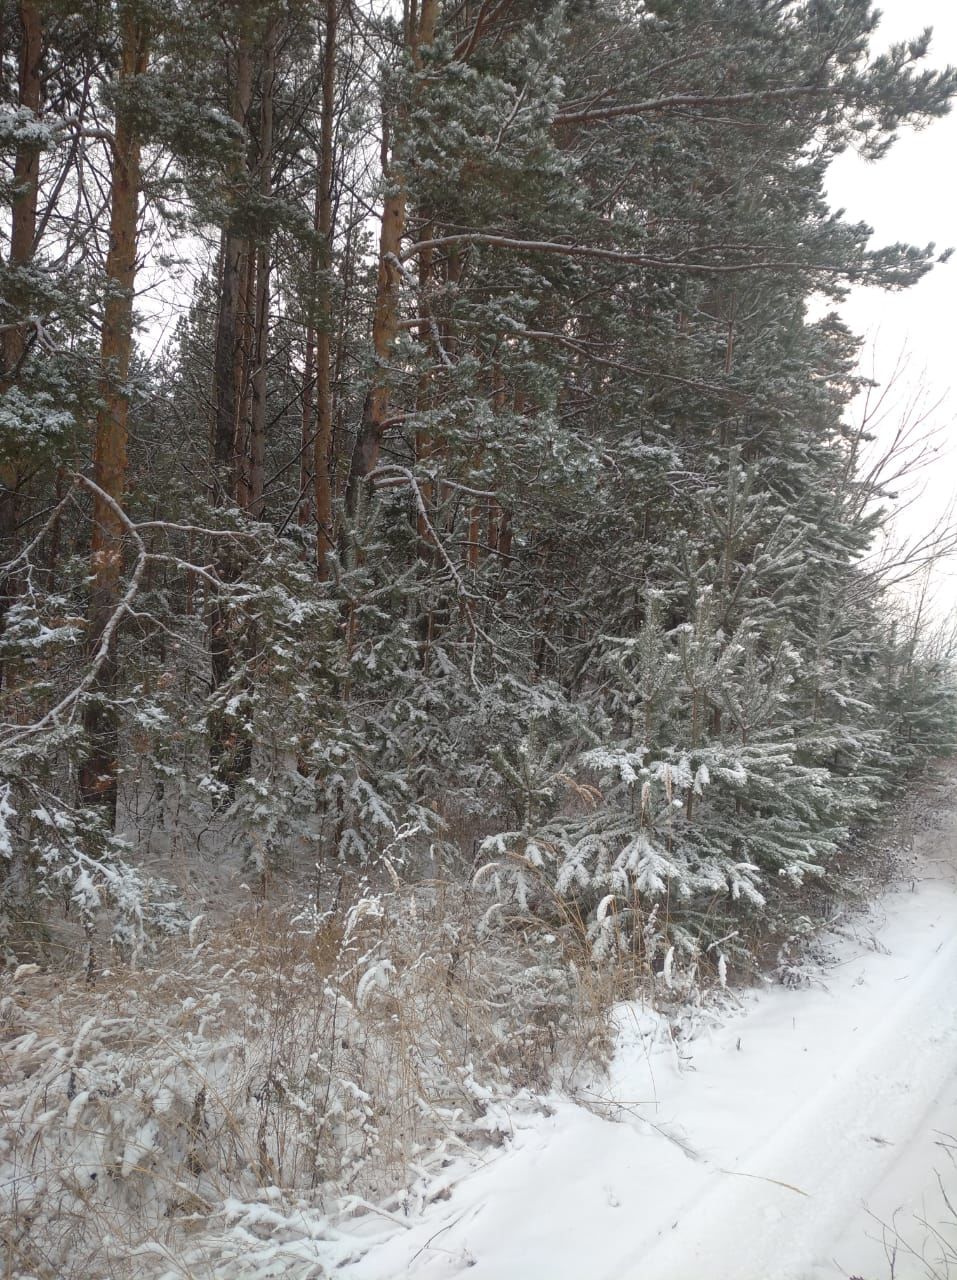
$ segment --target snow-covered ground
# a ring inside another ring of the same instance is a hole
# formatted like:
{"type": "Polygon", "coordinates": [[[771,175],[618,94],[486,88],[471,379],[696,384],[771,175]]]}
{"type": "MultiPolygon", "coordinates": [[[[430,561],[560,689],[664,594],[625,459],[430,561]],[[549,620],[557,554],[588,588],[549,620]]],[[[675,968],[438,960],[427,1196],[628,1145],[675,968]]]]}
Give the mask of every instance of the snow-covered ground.
{"type": "Polygon", "coordinates": [[[400,1275],[439,1280],[467,1273],[471,1280],[826,1280],[841,1276],[877,1280],[957,1275],[957,1202],[957,814],[917,839],[913,882],[886,896],[874,911],[833,937],[819,981],[797,990],[778,987],[757,993],[686,1043],[669,1038],[664,1020],[636,1004],[620,1008],[617,1051],[609,1077],[591,1099],[551,1098],[548,1115],[516,1111],[505,1146],[468,1165],[452,1169],[423,1215],[394,1230],[380,1217],[376,1243],[339,1272],[357,1280],[392,1280],[400,1275]]]}
{"type": "MultiPolygon", "coordinates": [[[[207,940],[151,973],[122,972],[90,992],[24,964],[9,979],[0,1012],[0,1234],[15,1253],[4,1274],[23,1279],[325,1280],[453,1280],[683,1280],[957,1280],[957,773],[936,797],[944,807],[917,838],[908,876],[867,914],[850,917],[822,945],[807,986],[766,988],[685,1007],[680,1016],[635,1002],[618,1007],[616,1049],[609,1071],[574,1097],[517,1093],[488,1067],[501,1040],[497,1011],[483,1033],[480,1001],[449,1003],[445,943],[423,964],[421,924],[405,898],[389,930],[363,937],[360,949],[389,945],[391,972],[407,974],[402,1005],[394,991],[320,991],[316,1008],[313,932],[278,932],[273,950],[241,933],[207,940]],[[314,1152],[296,1144],[296,1119],[306,1098],[304,1133],[316,1135],[315,1114],[300,1086],[268,1112],[262,1104],[273,1059],[284,1062],[288,1080],[330,1044],[337,1050],[321,1113],[339,1126],[314,1152]],[[406,1040],[380,1033],[398,1009],[406,1016],[406,1040]],[[338,1176],[316,1187],[309,1170],[337,1159],[338,1176]],[[369,1203],[397,1182],[393,1164],[414,1179],[382,1202],[369,1203]],[[443,1048],[441,1060],[405,1061],[429,1044],[443,1048]],[[266,1115],[276,1127],[275,1162],[264,1142],[266,1115]],[[478,1134],[504,1137],[499,1146],[469,1147],[478,1134]],[[407,1136],[412,1109],[423,1125],[407,1136]]],[[[482,951],[476,942],[471,980],[496,1011],[506,990],[521,1013],[520,953],[482,951]]],[[[601,1004],[573,1043],[581,1054],[605,1029],[601,1004]]],[[[509,1023],[522,1035],[525,1016],[509,1023]]]]}

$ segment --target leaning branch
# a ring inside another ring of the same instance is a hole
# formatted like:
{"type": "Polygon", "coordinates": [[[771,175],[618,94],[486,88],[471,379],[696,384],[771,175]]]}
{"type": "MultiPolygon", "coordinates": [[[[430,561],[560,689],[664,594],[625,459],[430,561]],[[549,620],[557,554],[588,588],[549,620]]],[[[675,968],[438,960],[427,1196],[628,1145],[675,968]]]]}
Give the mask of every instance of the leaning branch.
{"type": "Polygon", "coordinates": [[[683,94],[675,95],[633,103],[619,104],[579,111],[560,112],[553,118],[553,125],[590,124],[620,118],[684,109],[744,106],[760,103],[799,100],[824,94],[828,91],[820,86],[812,85],[749,92],[727,95],[683,94]]]}
{"type": "Polygon", "coordinates": [[[116,500],[96,483],[81,474],[74,474],[74,481],[86,488],[111,511],[136,546],[136,560],[126,588],[106,622],[100,634],[90,667],[80,682],[38,720],[24,727],[9,740],[8,745],[14,745],[18,742],[60,722],[62,716],[73,709],[93,684],[109,656],[113,639],[123,619],[132,609],[132,605],[139,591],[150,556],[145,544],[136,527],[116,500]]]}
{"type": "Polygon", "coordinates": [[[481,244],[508,250],[604,261],[622,265],[632,265],[654,269],[706,275],[736,273],[758,270],[787,271],[796,270],[822,272],[828,274],[846,274],[848,268],[824,263],[810,263],[793,260],[753,259],[737,263],[713,263],[689,262],[678,259],[660,259],[641,254],[586,245],[547,241],[524,240],[507,236],[474,232],[452,234],[416,242],[408,246],[402,254],[403,262],[428,249],[447,247],[463,244],[481,244]]]}
{"type": "Polygon", "coordinates": [[[56,506],[43,528],[20,553],[0,570],[8,571],[26,562],[78,487],[84,488],[107,507],[135,548],[135,559],[125,590],[113,609],[98,639],[90,665],[81,680],[38,720],[28,725],[2,724],[3,729],[14,731],[5,744],[11,746],[60,723],[66,715],[73,712],[85,694],[90,690],[109,655],[112,643],[124,619],[134,616],[134,603],[142,585],[147,566],[152,563],[174,564],[197,575],[214,588],[222,589],[222,581],[207,567],[164,552],[149,551],[142,535],[146,531],[158,530],[169,533],[195,533],[216,537],[248,536],[239,531],[209,529],[204,527],[157,520],[134,522],[116,499],[84,474],[74,472],[70,489],[56,506]]]}

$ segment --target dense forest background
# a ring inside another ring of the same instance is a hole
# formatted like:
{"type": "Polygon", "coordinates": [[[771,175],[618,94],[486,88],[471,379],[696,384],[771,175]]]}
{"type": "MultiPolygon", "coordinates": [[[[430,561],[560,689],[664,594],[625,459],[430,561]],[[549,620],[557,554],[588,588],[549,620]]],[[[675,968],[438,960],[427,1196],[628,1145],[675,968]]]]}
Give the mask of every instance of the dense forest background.
{"type": "Polygon", "coordinates": [[[632,1048],[681,1065],[687,1036],[757,973],[803,983],[819,937],[888,876],[915,809],[944,803],[919,774],[956,741],[953,645],[926,602],[927,569],[956,537],[943,526],[902,547],[892,534],[895,500],[938,455],[918,412],[888,424],[885,387],[860,411],[859,341],[839,319],[839,303],[859,283],[905,290],[944,257],[932,246],[876,246],[825,199],[828,164],[849,148],[878,161],[902,130],[933,124],[957,93],[957,70],[928,68],[929,32],[883,51],[869,0],[188,0],[0,0],[0,1222],[6,1274],[36,1280],[260,1280],[345,1274],[376,1237],[450,1195],[451,1161],[512,1133],[512,1115],[575,1087],[592,1107],[622,1001],[642,997],[632,1048]]]}
{"type": "Polygon", "coordinates": [[[292,886],[324,909],[367,876],[441,876],[481,895],[499,914],[574,919],[596,956],[626,949],[646,964],[748,965],[759,931],[788,931],[809,909],[809,885],[834,886],[845,850],[922,762],[952,741],[955,704],[947,646],[903,589],[941,545],[935,536],[901,554],[877,552],[914,443],[882,451],[845,409],[860,388],[857,341],[833,310],[854,283],[904,289],[933,266],[935,247],[869,247],[869,229],[829,209],[822,190],[829,161],[849,147],[878,160],[902,128],[923,126],[949,109],[957,72],[926,69],[929,34],[871,55],[877,16],[867,0],[407,0],[403,8],[356,3],[2,0],[0,279],[0,610],[0,923],[9,957],[84,956],[92,979],[105,937],[133,953],[188,924],[199,898],[234,874],[259,896],[292,886]]]}

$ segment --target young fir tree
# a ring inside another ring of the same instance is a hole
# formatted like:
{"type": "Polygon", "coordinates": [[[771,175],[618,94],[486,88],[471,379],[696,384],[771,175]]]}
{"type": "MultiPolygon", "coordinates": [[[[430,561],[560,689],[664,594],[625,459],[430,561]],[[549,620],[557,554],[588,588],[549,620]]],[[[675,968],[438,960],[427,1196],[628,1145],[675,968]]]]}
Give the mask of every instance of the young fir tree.
{"type": "Polygon", "coordinates": [[[882,495],[856,477],[856,443],[842,416],[856,388],[855,341],[834,316],[809,320],[811,297],[839,298],[857,281],[904,288],[932,265],[932,248],[870,248],[868,230],[830,212],[822,190],[828,163],[849,145],[877,159],[897,134],[947,110],[955,74],[926,70],[927,35],[871,58],[875,12],[860,0],[773,5],[741,0],[591,6],[422,4],[395,15],[295,4],[4,5],[2,116],[4,227],[0,433],[4,490],[4,814],[19,895],[48,881],[92,904],[81,860],[107,848],[102,796],[139,849],[234,851],[262,874],[372,858],[402,821],[415,824],[423,853],[460,860],[470,839],[487,840],[489,876],[527,908],[566,894],[588,919],[598,945],[707,947],[751,916],[786,913],[802,880],[819,875],[907,765],[924,760],[949,711],[934,709],[946,664],[890,609],[864,559],[880,524],[882,495]],[[194,269],[174,341],[154,365],[136,346],[132,243],[140,282],[170,292],[170,263],[194,269]],[[130,21],[149,35],[149,64],[123,61],[130,21]],[[135,201],[118,189],[134,143],[140,148],[135,201]],[[98,540],[90,585],[91,512],[98,540]]]}

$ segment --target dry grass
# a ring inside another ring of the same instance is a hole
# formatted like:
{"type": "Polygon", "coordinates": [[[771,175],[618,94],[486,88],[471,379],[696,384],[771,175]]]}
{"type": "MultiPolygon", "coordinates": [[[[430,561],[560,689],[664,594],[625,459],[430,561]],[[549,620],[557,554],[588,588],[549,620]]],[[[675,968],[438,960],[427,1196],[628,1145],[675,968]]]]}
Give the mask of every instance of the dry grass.
{"type": "MultiPolygon", "coordinates": [[[[626,931],[610,911],[601,937],[538,876],[527,916],[508,915],[465,879],[402,884],[386,860],[380,885],[357,884],[326,912],[247,900],[241,910],[223,902],[185,938],[166,943],[147,968],[102,970],[92,990],[77,971],[41,971],[30,965],[0,978],[0,1229],[7,1280],[147,1280],[243,1280],[271,1276],[305,1280],[328,1275],[362,1248],[355,1235],[391,1214],[398,1222],[444,1188],[441,1169],[469,1147],[501,1141],[515,1104],[532,1106],[549,1088],[585,1082],[610,1049],[610,1011],[618,999],[643,992],[678,1009],[696,984],[716,981],[714,956],[699,948],[666,964],[671,927],[666,910],[643,918],[636,900],[626,931]]],[[[955,775],[942,771],[882,833],[888,876],[919,814],[950,805],[955,775]]],[[[767,933],[743,941],[773,967],[782,940],[767,933]]],[[[848,852],[861,866],[862,896],[873,886],[874,845],[848,852]]],[[[826,918],[829,910],[809,901],[809,915],[826,918]]]]}
{"type": "Polygon", "coordinates": [[[889,1222],[870,1213],[877,1231],[873,1233],[882,1246],[886,1259],[886,1271],[881,1272],[881,1280],[905,1280],[908,1276],[922,1280],[953,1280],[957,1275],[957,1208],[954,1203],[957,1192],[957,1141],[952,1135],[939,1133],[936,1145],[941,1154],[940,1165],[934,1169],[935,1188],[923,1197],[922,1210],[908,1214],[898,1211],[889,1222]]]}
{"type": "Polygon", "coordinates": [[[232,924],[166,949],[147,970],[102,972],[92,991],[78,977],[20,970],[0,987],[0,1206],[7,1278],[175,1277],[319,1276],[343,1248],[341,1227],[351,1209],[405,1190],[468,1143],[498,1141],[509,1122],[504,1102],[568,1079],[600,1060],[608,1045],[607,1013],[614,985],[589,963],[587,947],[572,925],[553,933],[521,920],[487,926],[467,889],[442,882],[406,887],[396,881],[380,894],[366,892],[349,906],[319,915],[251,904],[232,924]],[[278,1246],[283,1270],[268,1269],[278,1246]]]}

